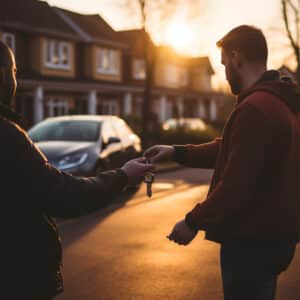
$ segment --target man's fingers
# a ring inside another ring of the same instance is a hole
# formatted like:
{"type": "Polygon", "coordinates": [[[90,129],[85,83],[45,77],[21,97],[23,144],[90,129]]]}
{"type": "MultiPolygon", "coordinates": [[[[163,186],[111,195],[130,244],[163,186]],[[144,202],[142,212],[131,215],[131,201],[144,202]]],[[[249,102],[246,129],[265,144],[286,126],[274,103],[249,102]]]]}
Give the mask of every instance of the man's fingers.
{"type": "Polygon", "coordinates": [[[178,235],[179,234],[175,231],[177,230],[172,230],[172,231],[168,236],[169,239],[173,241],[175,241],[178,235]]]}
{"type": "Polygon", "coordinates": [[[147,158],[143,156],[144,157],[140,157],[132,160],[132,161],[136,161],[135,162],[143,165],[148,167],[149,166],[155,167],[154,166],[152,163],[148,163],[148,162],[147,158]]]}
{"type": "Polygon", "coordinates": [[[147,171],[154,170],[155,168],[155,167],[152,163],[148,163],[138,162],[138,164],[143,170],[147,171]]]}
{"type": "Polygon", "coordinates": [[[159,150],[158,151],[157,146],[153,146],[151,147],[144,152],[144,156],[148,157],[147,158],[152,156],[156,154],[159,150]]]}
{"type": "Polygon", "coordinates": [[[139,157],[132,160],[140,163],[146,163],[147,162],[147,158],[143,156],[144,157],[139,157]]]}
{"type": "Polygon", "coordinates": [[[144,153],[144,154],[151,163],[154,163],[160,161],[162,156],[163,156],[163,152],[158,149],[147,153],[144,153]]]}
{"type": "Polygon", "coordinates": [[[132,162],[133,162],[141,167],[145,170],[147,171],[150,170],[154,170],[155,168],[155,167],[152,163],[148,163],[146,158],[144,157],[138,157],[140,158],[133,159],[132,162]]]}
{"type": "Polygon", "coordinates": [[[187,244],[186,241],[184,241],[178,238],[180,237],[174,235],[170,235],[166,237],[169,239],[169,240],[174,242],[180,245],[185,245],[187,244]]]}
{"type": "Polygon", "coordinates": [[[173,233],[174,232],[170,233],[167,237],[169,240],[173,241],[174,240],[173,233]]]}
{"type": "Polygon", "coordinates": [[[157,154],[153,156],[150,158],[150,162],[153,163],[157,162],[161,160],[162,154],[161,153],[157,153],[157,154]]]}

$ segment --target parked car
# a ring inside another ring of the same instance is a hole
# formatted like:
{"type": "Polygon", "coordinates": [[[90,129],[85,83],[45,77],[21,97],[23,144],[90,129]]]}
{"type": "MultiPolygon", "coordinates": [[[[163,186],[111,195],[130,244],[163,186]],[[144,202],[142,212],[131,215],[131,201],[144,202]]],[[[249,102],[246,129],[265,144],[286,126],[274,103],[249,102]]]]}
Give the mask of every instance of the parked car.
{"type": "Polygon", "coordinates": [[[164,131],[171,130],[183,129],[197,131],[202,131],[206,130],[207,126],[205,122],[199,118],[170,118],[163,123],[162,127],[164,131]]]}
{"type": "Polygon", "coordinates": [[[141,155],[141,140],[126,123],[123,119],[114,116],[73,115],[75,116],[64,116],[48,118],[33,126],[28,132],[29,136],[47,158],[51,164],[60,170],[79,176],[93,176],[98,172],[109,169],[120,167],[127,161],[141,155]]]}

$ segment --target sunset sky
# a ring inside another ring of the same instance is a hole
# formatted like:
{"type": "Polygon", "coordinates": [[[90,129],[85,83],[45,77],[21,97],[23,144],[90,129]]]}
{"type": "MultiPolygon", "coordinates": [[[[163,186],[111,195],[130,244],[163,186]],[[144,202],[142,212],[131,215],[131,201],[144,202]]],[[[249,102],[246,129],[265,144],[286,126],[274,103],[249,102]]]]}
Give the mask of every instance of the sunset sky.
{"type": "MultiPolygon", "coordinates": [[[[220,63],[220,54],[215,45],[216,41],[234,27],[243,24],[254,25],[261,28],[266,34],[268,41],[270,50],[269,61],[269,67],[274,68],[278,67],[286,60],[289,55],[289,51],[288,47],[284,46],[284,34],[276,32],[273,28],[274,26],[278,27],[281,23],[280,6],[280,0],[182,0],[172,0],[177,3],[176,9],[171,10],[168,8],[160,14],[156,14],[152,13],[149,18],[148,28],[152,35],[154,42],[158,44],[163,43],[167,43],[173,45],[179,52],[191,55],[209,56],[216,74],[213,79],[213,84],[216,87],[224,83],[223,68],[220,63]]],[[[83,13],[96,13],[101,15],[114,29],[119,30],[139,27],[139,12],[135,5],[136,0],[47,0],[49,4],[83,13]]],[[[162,0],[150,0],[149,2],[155,3],[162,0]]]]}

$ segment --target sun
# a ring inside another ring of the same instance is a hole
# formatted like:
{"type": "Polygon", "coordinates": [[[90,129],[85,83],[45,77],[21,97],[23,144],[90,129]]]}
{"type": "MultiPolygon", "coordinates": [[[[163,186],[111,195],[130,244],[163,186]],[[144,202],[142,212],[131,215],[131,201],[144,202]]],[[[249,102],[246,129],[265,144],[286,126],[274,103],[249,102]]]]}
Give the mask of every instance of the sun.
{"type": "Polygon", "coordinates": [[[187,24],[179,23],[173,22],[175,23],[170,24],[167,29],[165,35],[165,42],[179,52],[183,53],[189,51],[191,46],[192,46],[193,40],[193,36],[191,30],[187,24]]]}

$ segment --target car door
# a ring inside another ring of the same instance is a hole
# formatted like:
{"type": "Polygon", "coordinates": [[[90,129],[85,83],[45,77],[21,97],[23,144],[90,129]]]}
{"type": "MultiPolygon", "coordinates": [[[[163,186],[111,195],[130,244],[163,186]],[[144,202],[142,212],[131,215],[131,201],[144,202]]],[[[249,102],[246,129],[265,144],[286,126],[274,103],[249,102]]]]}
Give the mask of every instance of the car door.
{"type": "Polygon", "coordinates": [[[122,164],[123,148],[122,144],[114,127],[112,124],[112,120],[108,119],[103,122],[101,130],[101,147],[102,151],[101,152],[101,157],[108,160],[110,168],[116,168],[121,166],[122,164]]]}

